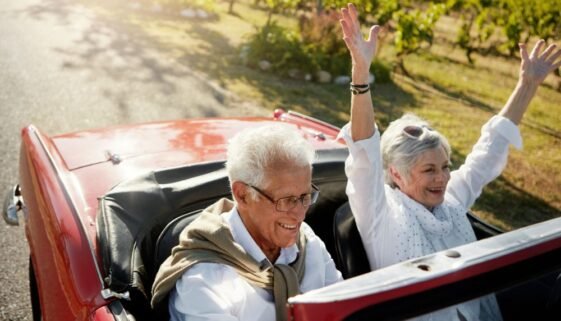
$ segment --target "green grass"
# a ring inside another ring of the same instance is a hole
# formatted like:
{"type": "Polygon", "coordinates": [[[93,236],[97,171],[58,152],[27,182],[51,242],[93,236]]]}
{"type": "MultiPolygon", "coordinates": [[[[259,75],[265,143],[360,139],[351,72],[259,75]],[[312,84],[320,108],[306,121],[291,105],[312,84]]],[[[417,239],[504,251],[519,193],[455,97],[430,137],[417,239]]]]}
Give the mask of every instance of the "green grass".
{"type": "MultiPolygon", "coordinates": [[[[265,23],[266,12],[251,6],[249,1],[237,0],[234,15],[227,13],[227,2],[216,2],[215,9],[219,19],[208,21],[191,21],[170,15],[157,15],[138,11],[132,12],[126,5],[110,2],[111,8],[106,10],[109,2],[102,7],[96,2],[98,12],[130,26],[167,50],[171,58],[179,61],[242,98],[256,103],[270,110],[280,107],[301,112],[340,126],[347,122],[350,96],[346,86],[325,85],[277,77],[271,74],[241,66],[238,56],[238,48],[247,35],[265,23]]],[[[453,162],[460,165],[478,137],[481,125],[502,107],[516,83],[519,63],[518,59],[479,56],[474,53],[475,65],[470,65],[462,51],[452,45],[458,23],[453,18],[444,17],[436,27],[436,42],[430,50],[406,57],[405,64],[413,79],[394,74],[392,83],[375,85],[373,95],[378,121],[383,128],[391,121],[405,112],[413,112],[427,119],[448,137],[453,149],[453,162]]],[[[502,176],[487,187],[473,209],[477,214],[504,229],[510,229],[561,216],[561,112],[561,94],[554,90],[559,80],[551,75],[539,91],[520,127],[524,138],[524,151],[512,150],[507,167],[502,176]]],[[[391,36],[385,38],[379,58],[391,63],[395,62],[391,36]]],[[[273,18],[285,26],[296,27],[296,19],[277,15],[273,18]]]]}

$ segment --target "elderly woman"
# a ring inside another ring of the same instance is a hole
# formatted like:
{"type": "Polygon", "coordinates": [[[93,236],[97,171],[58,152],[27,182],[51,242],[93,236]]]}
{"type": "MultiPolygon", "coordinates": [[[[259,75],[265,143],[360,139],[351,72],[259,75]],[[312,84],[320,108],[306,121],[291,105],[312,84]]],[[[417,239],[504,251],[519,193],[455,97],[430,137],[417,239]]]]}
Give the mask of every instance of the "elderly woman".
{"type": "Polygon", "coordinates": [[[474,241],[475,236],[465,214],[481,193],[482,188],[501,173],[506,163],[509,144],[521,149],[522,143],[518,125],[537,89],[549,73],[560,66],[561,50],[552,44],[543,51],[544,41],[540,40],[529,55],[524,44],[520,44],[521,64],[518,83],[503,109],[483,126],[481,136],[463,165],[458,170],[450,171],[450,148],[446,138],[416,116],[406,115],[391,123],[381,138],[374,122],[374,110],[368,84],[369,67],[376,51],[378,26],[372,26],[367,41],[362,37],[355,7],[350,3],[347,8],[343,8],[341,23],[345,42],[352,56],[351,119],[341,132],[349,147],[350,155],[346,163],[346,171],[348,178],[347,193],[372,270],[395,263],[474,241]]]}
{"type": "MultiPolygon", "coordinates": [[[[345,42],[352,56],[351,111],[351,121],[342,130],[341,135],[349,146],[350,154],[346,163],[346,173],[348,177],[347,194],[372,270],[477,240],[465,214],[481,193],[482,188],[501,173],[506,163],[509,144],[521,149],[522,143],[518,125],[537,89],[549,73],[560,66],[561,51],[553,44],[543,51],[544,41],[540,40],[529,55],[524,44],[520,44],[521,64],[518,83],[503,109],[483,126],[481,136],[463,165],[458,170],[450,171],[450,148],[446,138],[416,116],[406,115],[391,123],[381,138],[375,123],[373,104],[368,83],[369,68],[376,50],[379,26],[372,26],[367,41],[362,37],[355,6],[351,5],[342,9],[341,24],[345,42]]],[[[501,320],[494,296],[488,296],[479,300],[475,300],[426,316],[432,320],[501,320]]]]}

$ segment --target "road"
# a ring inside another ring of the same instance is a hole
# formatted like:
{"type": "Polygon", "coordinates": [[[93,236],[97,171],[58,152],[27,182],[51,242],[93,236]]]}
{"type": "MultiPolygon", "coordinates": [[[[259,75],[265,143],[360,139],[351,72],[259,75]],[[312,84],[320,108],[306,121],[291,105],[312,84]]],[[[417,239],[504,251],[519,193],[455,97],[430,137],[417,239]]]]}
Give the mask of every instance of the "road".
{"type": "MultiPolygon", "coordinates": [[[[157,42],[137,32],[133,34],[119,22],[99,15],[78,1],[48,0],[0,0],[0,148],[0,189],[2,193],[17,180],[19,139],[20,128],[28,124],[34,124],[49,135],[92,128],[159,120],[211,116],[263,115],[270,113],[241,100],[206,80],[205,76],[193,72],[184,61],[180,63],[166,56],[166,51],[158,47],[157,42]]],[[[24,227],[9,227],[2,220],[0,227],[0,320],[32,320],[28,289],[28,248],[24,238],[24,227]]]]}

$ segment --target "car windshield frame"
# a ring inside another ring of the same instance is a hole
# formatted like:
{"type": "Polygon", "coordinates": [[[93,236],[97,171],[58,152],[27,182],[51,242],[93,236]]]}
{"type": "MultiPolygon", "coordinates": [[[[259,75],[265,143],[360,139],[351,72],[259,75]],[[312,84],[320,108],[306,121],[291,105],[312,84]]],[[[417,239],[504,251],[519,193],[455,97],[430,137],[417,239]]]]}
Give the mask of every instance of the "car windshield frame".
{"type": "Polygon", "coordinates": [[[506,288],[561,269],[561,219],[560,217],[465,245],[407,261],[368,273],[330,286],[293,297],[289,299],[289,309],[295,320],[401,320],[420,315],[506,288]],[[330,317],[322,318],[322,311],[327,309],[324,304],[329,305],[330,317]],[[337,310],[342,312],[333,314],[337,310]]]}

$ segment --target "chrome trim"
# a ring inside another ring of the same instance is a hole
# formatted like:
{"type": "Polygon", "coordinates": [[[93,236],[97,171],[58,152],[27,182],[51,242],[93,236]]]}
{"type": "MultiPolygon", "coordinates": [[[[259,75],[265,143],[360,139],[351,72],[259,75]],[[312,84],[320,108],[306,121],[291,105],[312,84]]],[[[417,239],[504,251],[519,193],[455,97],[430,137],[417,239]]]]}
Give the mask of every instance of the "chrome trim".
{"type": "Polygon", "coordinates": [[[112,164],[116,165],[120,163],[122,160],[121,156],[118,154],[111,152],[113,151],[107,150],[105,153],[107,160],[111,161],[112,163],[112,164]]]}
{"type": "Polygon", "coordinates": [[[133,315],[128,313],[124,307],[121,301],[117,300],[110,302],[107,307],[108,307],[115,320],[116,321],[135,321],[136,319],[133,315]]]}
{"type": "Polygon", "coordinates": [[[23,198],[21,197],[21,193],[20,188],[18,184],[16,184],[9,190],[6,196],[4,203],[3,212],[2,212],[4,220],[8,225],[17,226],[19,225],[19,220],[18,213],[23,207],[23,198]]]}
{"type": "Polygon", "coordinates": [[[81,218],[78,212],[76,205],[70,195],[68,191],[67,186],[62,180],[60,175],[61,171],[56,165],[52,156],[52,155],[46,147],[46,144],[38,133],[36,127],[30,127],[30,131],[33,133],[40,143],[50,162],[55,172],[57,180],[62,188],[62,190],[68,202],[71,211],[75,217],[80,223],[82,227],[82,230],[87,241],[90,250],[90,254],[94,263],[101,289],[105,288],[102,275],[100,270],[100,266],[95,254],[93,250],[93,243],[88,234],[87,231],[86,225],[81,218]]]}
{"type": "Polygon", "coordinates": [[[327,139],[326,138],[325,134],[319,131],[314,130],[306,128],[304,130],[315,138],[315,139],[323,141],[327,139]]]}
{"type": "Polygon", "coordinates": [[[293,116],[297,117],[313,122],[317,123],[335,130],[340,131],[340,128],[338,127],[318,119],[313,117],[302,114],[298,112],[292,111],[288,111],[287,114],[293,116]]]}
{"type": "Polygon", "coordinates": [[[101,291],[101,295],[105,300],[113,298],[120,299],[124,299],[129,301],[131,300],[130,295],[131,294],[127,291],[122,293],[115,292],[107,288],[106,288],[101,291]]]}

